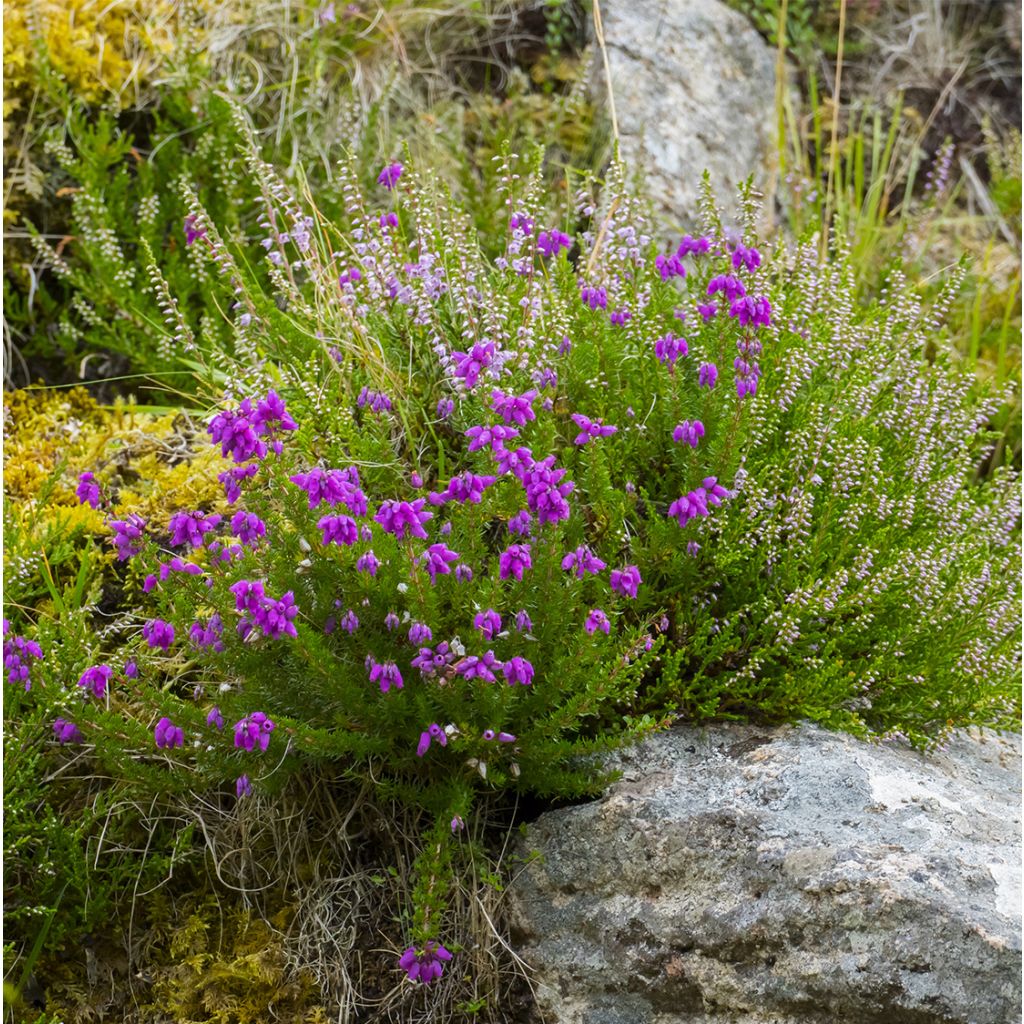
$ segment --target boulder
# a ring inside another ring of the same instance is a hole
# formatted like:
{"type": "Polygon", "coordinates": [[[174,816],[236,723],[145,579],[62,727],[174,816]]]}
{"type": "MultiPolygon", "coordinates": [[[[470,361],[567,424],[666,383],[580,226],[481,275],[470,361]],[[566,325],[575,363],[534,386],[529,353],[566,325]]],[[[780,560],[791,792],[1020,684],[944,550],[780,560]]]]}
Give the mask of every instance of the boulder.
{"type": "Polygon", "coordinates": [[[518,950],[531,966],[539,1007],[550,1024],[879,1024],[1013,1024],[1021,1014],[1021,793],[1020,737],[959,733],[942,752],[924,754],[893,745],[871,744],[815,727],[687,727],[659,735],[612,759],[623,775],[595,802],[544,813],[521,836],[519,853],[525,863],[509,895],[518,950]]]}
{"type": "MultiPolygon", "coordinates": [[[[751,174],[761,187],[767,183],[775,149],[775,54],[744,16],[717,0],[601,0],[600,7],[623,158],[643,171],[659,225],[668,234],[698,226],[699,186],[704,169],[710,171],[712,186],[727,208],[735,209],[736,187],[751,174]]],[[[599,103],[607,103],[607,78],[600,54],[593,63],[592,90],[599,103]]]]}

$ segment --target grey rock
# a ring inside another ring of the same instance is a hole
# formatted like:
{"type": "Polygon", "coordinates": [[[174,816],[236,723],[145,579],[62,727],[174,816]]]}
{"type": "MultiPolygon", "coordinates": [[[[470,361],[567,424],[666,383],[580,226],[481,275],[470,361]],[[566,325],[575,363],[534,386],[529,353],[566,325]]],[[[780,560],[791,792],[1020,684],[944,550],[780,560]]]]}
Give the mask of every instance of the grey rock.
{"type": "MultiPolygon", "coordinates": [[[[699,186],[704,169],[710,171],[712,186],[728,210],[733,207],[738,184],[753,173],[757,185],[765,186],[774,149],[775,119],[775,54],[747,20],[719,0],[601,0],[600,7],[623,157],[629,166],[642,168],[659,223],[667,231],[692,230],[698,222],[699,186]]],[[[607,98],[607,78],[600,55],[593,64],[592,91],[599,102],[607,98]]]]}
{"type": "Polygon", "coordinates": [[[936,1024],[1013,1024],[1021,1014],[1021,738],[959,733],[944,752],[929,754],[859,740],[813,727],[715,726],[672,730],[614,757],[622,775],[598,801],[546,813],[527,829],[518,852],[526,863],[509,894],[518,951],[532,967],[539,1008],[552,1024],[936,1024]]]}

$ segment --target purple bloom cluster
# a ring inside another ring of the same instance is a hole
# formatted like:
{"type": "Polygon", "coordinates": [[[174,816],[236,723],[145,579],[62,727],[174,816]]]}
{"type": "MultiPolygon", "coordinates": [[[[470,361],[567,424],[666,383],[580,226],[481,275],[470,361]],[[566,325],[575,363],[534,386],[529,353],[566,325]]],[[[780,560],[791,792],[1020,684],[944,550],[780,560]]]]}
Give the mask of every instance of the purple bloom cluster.
{"type": "Polygon", "coordinates": [[[676,276],[681,277],[686,277],[686,270],[679,255],[664,254],[657,256],[655,261],[656,267],[663,281],[667,281],[676,276]]]}
{"type": "Polygon", "coordinates": [[[283,635],[298,636],[293,620],[298,615],[298,608],[294,601],[294,592],[288,591],[278,601],[265,595],[263,582],[242,579],[229,587],[236,600],[236,610],[247,614],[238,625],[239,632],[243,637],[248,636],[254,625],[259,627],[266,637],[277,638],[283,635]]]}
{"type": "Polygon", "coordinates": [[[243,545],[255,546],[260,538],[266,535],[266,524],[254,513],[238,510],[231,519],[231,531],[240,541],[243,545]]]}
{"type": "Polygon", "coordinates": [[[154,730],[155,744],[158,749],[172,749],[184,746],[184,733],[182,728],[177,726],[167,717],[162,717],[158,722],[154,730]]]}
{"type": "Polygon", "coordinates": [[[367,573],[373,578],[379,569],[380,563],[372,550],[369,550],[362,555],[357,559],[356,566],[357,571],[367,573]]]}
{"type": "Polygon", "coordinates": [[[412,667],[417,668],[424,677],[430,677],[447,667],[455,659],[455,655],[447,642],[442,641],[433,649],[426,647],[421,647],[411,662],[412,667]]]}
{"type": "Polygon", "coordinates": [[[741,326],[767,327],[771,325],[771,306],[769,300],[763,296],[744,296],[733,301],[730,306],[729,315],[738,319],[741,326]]]}
{"type": "Polygon", "coordinates": [[[718,371],[715,363],[702,363],[699,369],[698,378],[698,383],[700,387],[714,388],[717,382],[718,376],[718,371]]]}
{"type": "Polygon", "coordinates": [[[396,161],[385,166],[381,171],[377,179],[378,183],[388,190],[393,190],[401,176],[403,172],[403,165],[396,161]]]}
{"type": "Polygon", "coordinates": [[[427,984],[439,978],[443,971],[443,963],[452,960],[452,954],[437,941],[432,940],[425,943],[422,950],[417,951],[416,947],[408,947],[399,959],[399,965],[407,974],[409,980],[427,984]]]}
{"type": "Polygon", "coordinates": [[[739,279],[731,275],[720,275],[711,279],[707,287],[707,293],[710,296],[722,291],[729,304],[746,295],[745,287],[739,279]]]}
{"type": "Polygon", "coordinates": [[[409,642],[418,647],[428,643],[432,640],[432,632],[429,626],[424,623],[418,622],[413,622],[407,634],[409,642]]]}
{"type": "Polygon", "coordinates": [[[189,633],[192,643],[199,648],[209,648],[219,653],[224,651],[224,645],[222,640],[223,624],[220,614],[214,613],[205,626],[198,620],[192,623],[189,633]]]}
{"type": "Polygon", "coordinates": [[[226,499],[229,503],[236,502],[241,495],[241,482],[255,476],[259,468],[258,464],[254,463],[243,466],[235,466],[218,474],[218,480],[224,488],[226,499]]]}
{"type": "Polygon", "coordinates": [[[662,363],[672,366],[679,357],[688,355],[688,345],[686,339],[682,337],[676,338],[670,334],[657,339],[654,346],[656,358],[662,363]]]}
{"type": "Polygon", "coordinates": [[[524,658],[517,656],[508,660],[503,664],[502,671],[508,685],[531,685],[534,674],[534,669],[531,663],[524,658]]]}
{"type": "Polygon", "coordinates": [[[224,718],[218,706],[214,705],[208,713],[206,720],[207,726],[217,729],[217,731],[222,731],[224,726],[224,718]]]}
{"type": "Polygon", "coordinates": [[[699,420],[690,421],[685,420],[674,428],[672,436],[674,441],[678,443],[684,442],[693,448],[697,448],[700,438],[705,437],[705,429],[703,423],[699,420]]]}
{"type": "Polygon", "coordinates": [[[385,412],[390,412],[392,408],[392,402],[388,396],[380,392],[372,390],[364,386],[361,390],[357,399],[357,406],[361,408],[369,407],[370,411],[377,414],[381,414],[385,412]]]}
{"type": "Polygon", "coordinates": [[[158,647],[165,651],[169,650],[175,639],[175,630],[172,624],[160,619],[154,619],[147,622],[143,627],[142,633],[149,647],[154,648],[158,647]]]}
{"type": "Polygon", "coordinates": [[[576,486],[571,481],[561,482],[566,472],[565,468],[554,469],[555,458],[552,454],[545,459],[531,463],[528,468],[522,468],[516,473],[525,488],[528,507],[536,516],[539,524],[569,519],[570,509],[566,499],[576,486]]]}
{"type": "Polygon", "coordinates": [[[481,373],[491,365],[495,356],[495,345],[491,342],[485,343],[475,343],[469,352],[453,351],[452,355],[454,375],[463,380],[467,389],[472,389],[478,381],[481,373]]]}
{"type": "Polygon", "coordinates": [[[270,735],[276,727],[274,722],[263,712],[254,712],[240,719],[234,726],[234,747],[252,751],[258,745],[261,752],[266,752],[270,741],[270,735]]]}
{"type": "Polygon", "coordinates": [[[23,683],[25,691],[31,690],[31,663],[29,659],[42,659],[43,653],[38,643],[18,636],[10,636],[10,622],[3,618],[3,631],[4,641],[3,645],[4,663],[8,683],[23,683]]]}
{"type": "Polygon", "coordinates": [[[497,425],[478,425],[469,428],[464,435],[471,441],[467,450],[471,453],[488,447],[495,451],[503,448],[505,441],[519,436],[519,431],[512,427],[497,425]]]}
{"type": "Polygon", "coordinates": [[[757,249],[751,247],[749,248],[740,243],[735,246],[732,256],[732,264],[735,269],[746,268],[748,272],[752,273],[760,266],[761,260],[761,256],[757,249]]]}
{"type": "Polygon", "coordinates": [[[186,246],[191,246],[196,241],[206,236],[207,232],[206,227],[198,226],[198,217],[194,214],[189,214],[184,218],[183,225],[183,229],[186,241],[186,246]]]}
{"type": "Polygon", "coordinates": [[[101,490],[92,472],[84,472],[79,476],[76,496],[80,504],[88,504],[95,509],[99,508],[101,501],[101,490]]]}
{"type": "Polygon", "coordinates": [[[436,543],[429,546],[419,558],[416,564],[421,564],[425,563],[431,580],[431,585],[435,584],[438,575],[446,575],[451,573],[450,564],[458,561],[460,555],[450,549],[443,543],[436,543]]]}
{"type": "Polygon", "coordinates": [[[615,326],[624,326],[632,317],[632,313],[626,309],[620,309],[612,312],[609,316],[610,323],[615,326]]]}
{"type": "Polygon", "coordinates": [[[359,528],[354,519],[345,515],[324,516],[318,521],[317,526],[322,532],[322,544],[326,546],[332,543],[340,545],[351,546],[355,545],[359,539],[359,528]]]}
{"type": "Polygon", "coordinates": [[[677,255],[682,258],[690,254],[706,254],[710,249],[711,239],[707,237],[702,237],[695,239],[689,235],[685,235],[681,241],[677,250],[677,255]]]}
{"type": "Polygon", "coordinates": [[[592,635],[599,630],[608,635],[610,631],[610,623],[608,617],[602,609],[593,609],[589,613],[584,626],[587,633],[592,635]]]}
{"type": "Polygon", "coordinates": [[[429,726],[427,730],[421,733],[416,752],[418,757],[422,757],[427,753],[432,741],[436,741],[439,745],[443,747],[447,746],[448,737],[444,729],[438,723],[434,723],[429,726]]]}
{"type": "MultiPolygon", "coordinates": [[[[264,438],[272,438],[276,431],[294,431],[298,426],[287,411],[283,400],[271,389],[266,397],[253,404],[253,399],[245,398],[236,410],[223,410],[212,417],[207,428],[213,444],[220,444],[222,457],[230,457],[238,464],[253,458],[263,459],[267,453],[267,444],[264,438]]],[[[271,443],[275,451],[280,452],[280,442],[272,439],[271,443]]]]}
{"type": "Polygon", "coordinates": [[[113,533],[112,542],[117,552],[117,561],[123,561],[139,553],[146,524],[142,517],[134,513],[129,513],[124,520],[114,520],[108,524],[113,533]]]}
{"type": "Polygon", "coordinates": [[[499,390],[492,391],[492,407],[495,412],[502,417],[506,424],[514,424],[522,426],[536,418],[531,404],[536,398],[538,393],[536,389],[531,389],[518,396],[508,395],[499,390]]]}
{"type": "Polygon", "coordinates": [[[638,567],[635,565],[625,566],[622,570],[612,570],[610,574],[610,584],[613,591],[625,597],[636,599],[638,592],[638,588],[642,580],[638,567]]]}
{"type": "Polygon", "coordinates": [[[109,665],[103,664],[87,668],[78,679],[78,685],[92,693],[97,699],[101,699],[105,696],[108,684],[114,672],[109,665]]]}
{"type": "Polygon", "coordinates": [[[345,505],[354,516],[366,515],[368,506],[365,495],[360,486],[360,480],[357,467],[352,466],[342,469],[323,469],[317,466],[307,473],[291,475],[288,480],[307,493],[309,509],[315,509],[322,501],[331,506],[341,503],[345,505]]]}
{"type": "Polygon", "coordinates": [[[502,580],[514,576],[516,580],[522,581],[524,571],[532,568],[531,549],[529,544],[512,544],[499,555],[499,575],[502,580]]]}
{"type": "Polygon", "coordinates": [[[574,571],[578,579],[583,579],[586,574],[598,574],[606,567],[606,563],[596,557],[587,546],[581,545],[564,557],[561,563],[561,568],[566,571],[574,571]]]}
{"type": "Polygon", "coordinates": [[[494,483],[497,478],[491,475],[485,476],[478,475],[470,472],[466,472],[451,479],[444,491],[429,493],[428,498],[431,505],[438,506],[448,501],[455,501],[461,504],[466,503],[479,504],[482,499],[483,491],[494,483]]]}
{"type": "Polygon", "coordinates": [[[697,303],[697,310],[705,323],[714,317],[718,311],[718,307],[713,303],[703,304],[705,303],[697,303]]]}
{"type": "Polygon", "coordinates": [[[493,672],[501,670],[501,663],[495,656],[493,651],[489,650],[482,656],[467,656],[455,665],[455,672],[467,679],[480,678],[487,682],[495,682],[496,678],[493,672]]]}
{"type": "Polygon", "coordinates": [[[387,693],[393,685],[398,690],[403,689],[404,683],[401,673],[396,664],[391,661],[380,663],[376,662],[372,657],[368,657],[369,681],[378,683],[382,693],[387,693]]]}
{"type": "Polygon", "coordinates": [[[607,292],[605,288],[601,287],[592,287],[586,286],[581,289],[581,299],[583,303],[593,310],[599,309],[607,310],[607,292]]]}
{"type": "Polygon", "coordinates": [[[433,517],[433,513],[422,510],[426,499],[420,498],[410,502],[395,500],[388,500],[382,503],[374,519],[385,531],[391,533],[399,540],[408,535],[426,540],[427,535],[423,525],[433,517]]]}
{"type": "Polygon", "coordinates": [[[69,743],[78,743],[83,741],[83,735],[79,729],[75,724],[59,716],[54,722],[52,727],[57,742],[63,745],[69,743]]]}
{"type": "Polygon", "coordinates": [[[681,527],[686,525],[689,520],[697,516],[709,516],[709,506],[720,506],[722,498],[728,497],[728,493],[725,488],[718,484],[716,477],[707,477],[702,482],[701,486],[674,501],[669,507],[668,514],[676,518],[681,527]]]}
{"type": "Polygon", "coordinates": [[[509,533],[525,536],[530,536],[532,529],[532,518],[529,511],[524,509],[512,516],[509,520],[507,525],[509,533]]]}
{"type": "Polygon", "coordinates": [[[175,513],[169,521],[168,528],[171,533],[171,546],[187,545],[193,548],[203,546],[205,535],[215,529],[221,521],[222,517],[218,514],[208,515],[199,511],[175,513]]]}
{"type": "Polygon", "coordinates": [[[492,609],[488,609],[483,612],[478,613],[474,616],[473,623],[474,628],[480,631],[485,640],[490,641],[500,632],[502,625],[502,621],[500,615],[492,609]]]}
{"type": "Polygon", "coordinates": [[[497,741],[503,743],[508,743],[515,742],[517,738],[515,735],[506,732],[496,731],[492,729],[485,729],[482,733],[481,739],[488,742],[497,741]]]}
{"type": "Polygon", "coordinates": [[[580,431],[573,442],[578,446],[585,445],[592,440],[610,436],[616,433],[618,429],[616,426],[606,425],[599,419],[591,421],[587,416],[574,412],[571,417],[580,431]]]}
{"type": "Polygon", "coordinates": [[[537,244],[538,251],[547,257],[557,256],[562,249],[569,250],[573,244],[570,236],[556,229],[548,231],[543,231],[539,234],[537,244]]]}

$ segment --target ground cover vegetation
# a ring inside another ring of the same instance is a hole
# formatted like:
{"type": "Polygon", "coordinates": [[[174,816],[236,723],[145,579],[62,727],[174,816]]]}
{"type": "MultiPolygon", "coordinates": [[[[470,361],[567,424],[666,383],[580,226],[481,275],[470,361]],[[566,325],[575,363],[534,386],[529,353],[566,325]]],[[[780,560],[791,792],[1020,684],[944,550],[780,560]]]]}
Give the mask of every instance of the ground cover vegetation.
{"type": "Polygon", "coordinates": [[[958,166],[904,133],[903,114],[851,112],[838,135],[814,100],[780,96],[784,231],[759,239],[758,198],[748,189],[728,220],[707,183],[702,221],[669,248],[659,247],[628,169],[604,160],[608,142],[581,85],[581,12],[550,2],[524,21],[511,5],[426,12],[422,5],[191,8],[188,32],[168,24],[170,48],[115,50],[85,84],[41,30],[31,37],[44,56],[22,93],[67,109],[46,147],[28,145],[53,180],[14,203],[22,217],[8,244],[25,259],[8,277],[8,381],[99,379],[90,389],[40,386],[5,393],[5,974],[11,1019],[264,1020],[269,1010],[288,1019],[509,1020],[529,1013],[529,975],[508,944],[501,904],[518,867],[510,838],[521,815],[600,789],[599,752],[684,719],[812,720],[875,740],[931,747],[965,724],[1015,729],[1019,721],[1019,363],[1012,333],[1020,302],[994,280],[999,222],[1015,217],[1006,138],[991,137],[986,192],[1011,206],[971,215],[958,166]],[[956,252],[939,270],[922,256],[963,217],[988,248],[971,262],[956,252]],[[117,53],[161,87],[126,119],[117,53]],[[197,60],[188,39],[204,30],[234,44],[197,60]],[[428,76],[393,75],[395,55],[428,76]]]}

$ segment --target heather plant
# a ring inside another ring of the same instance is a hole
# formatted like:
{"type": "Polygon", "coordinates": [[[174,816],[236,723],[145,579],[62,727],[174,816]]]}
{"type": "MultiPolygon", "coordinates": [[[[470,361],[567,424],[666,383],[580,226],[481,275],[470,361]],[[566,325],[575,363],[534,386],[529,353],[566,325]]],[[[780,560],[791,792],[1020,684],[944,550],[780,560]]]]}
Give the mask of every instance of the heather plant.
{"type": "Polygon", "coordinates": [[[581,181],[571,211],[546,205],[540,155],[501,154],[496,175],[507,220],[496,258],[486,257],[465,213],[438,183],[400,157],[374,168],[369,191],[351,166],[338,169],[344,210],[333,222],[288,188],[251,148],[245,158],[261,194],[260,239],[229,238],[186,183],[181,235],[231,295],[235,360],[196,358],[197,385],[221,394],[177,457],[204,468],[218,495],[198,502],[171,490],[162,509],[132,510],[116,466],[69,479],[83,505],[104,518],[123,594],[132,596],[100,635],[54,648],[52,624],[14,630],[44,654],[27,662],[53,714],[53,747],[81,751],[130,791],[166,793],[215,786],[240,804],[282,792],[290,776],[329,773],[369,785],[416,816],[411,906],[394,934],[394,965],[420,986],[435,984],[467,940],[449,918],[454,878],[471,869],[480,849],[459,839],[479,808],[500,792],[562,798],[592,791],[603,782],[592,755],[677,719],[718,717],[808,718],[855,733],[931,746],[958,724],[1016,725],[1020,482],[1005,468],[979,484],[974,473],[997,439],[988,426],[1006,396],[982,397],[933,347],[960,280],[953,276],[938,307],[924,307],[895,271],[881,299],[861,304],[851,255],[841,248],[824,262],[814,244],[769,252],[753,238],[754,200],[746,194],[741,225],[729,228],[707,198],[704,226],[665,252],[651,246],[642,206],[614,169],[598,202],[581,181]]]}

